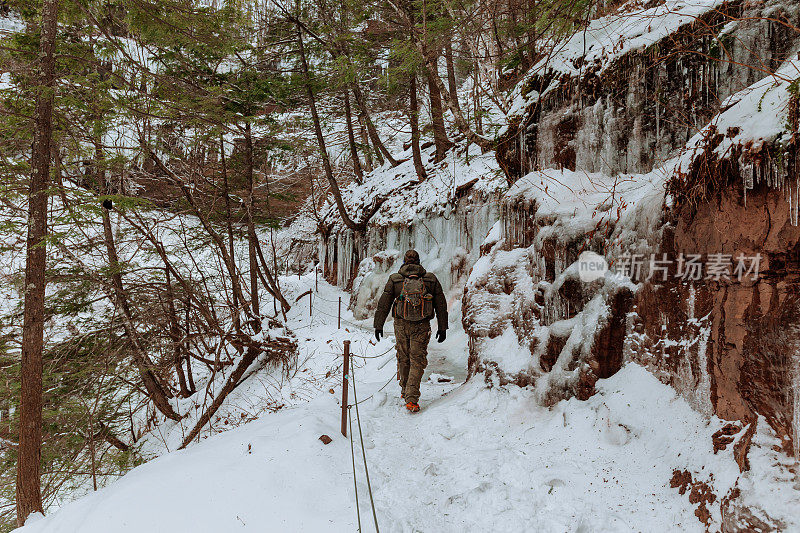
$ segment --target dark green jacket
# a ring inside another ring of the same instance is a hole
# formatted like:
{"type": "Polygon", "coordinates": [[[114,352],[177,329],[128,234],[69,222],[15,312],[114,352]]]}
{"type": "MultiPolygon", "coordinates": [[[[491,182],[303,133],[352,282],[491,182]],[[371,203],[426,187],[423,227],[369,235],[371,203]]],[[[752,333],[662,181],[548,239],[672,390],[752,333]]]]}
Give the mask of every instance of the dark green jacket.
{"type": "Polygon", "coordinates": [[[439,330],[448,330],[448,315],[446,299],[441,284],[434,274],[428,272],[419,264],[404,264],[397,273],[391,275],[379,300],[374,319],[374,329],[382,329],[387,318],[397,297],[401,294],[404,278],[410,275],[416,275],[422,278],[427,290],[433,297],[433,306],[437,320],[439,330]]]}

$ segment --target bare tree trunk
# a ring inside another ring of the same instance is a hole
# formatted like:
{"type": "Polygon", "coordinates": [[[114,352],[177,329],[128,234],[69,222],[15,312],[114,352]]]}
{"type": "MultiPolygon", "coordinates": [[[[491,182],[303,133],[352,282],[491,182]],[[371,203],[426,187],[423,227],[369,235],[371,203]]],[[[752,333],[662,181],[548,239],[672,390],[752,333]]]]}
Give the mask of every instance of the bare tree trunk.
{"type": "Polygon", "coordinates": [[[253,151],[252,134],[250,122],[247,122],[245,130],[246,158],[246,172],[248,191],[246,211],[248,211],[248,243],[249,253],[251,304],[253,313],[255,317],[254,324],[254,328],[257,333],[261,330],[261,325],[259,321],[260,313],[258,289],[258,263],[255,251],[257,236],[252,219],[254,179],[254,172],[253,151]]]}
{"type": "MultiPolygon", "coordinates": [[[[439,49],[431,50],[427,36],[427,24],[428,18],[427,5],[422,3],[422,13],[423,49],[429,52],[422,57],[432,64],[434,68],[426,68],[425,73],[427,81],[429,96],[431,121],[434,135],[435,157],[436,162],[442,161],[452,145],[447,135],[443,112],[441,96],[439,88],[433,79],[434,75],[438,76],[438,65],[439,49]]],[[[408,5],[409,21],[413,41],[414,23],[414,13],[413,4],[408,5]]]]}
{"type": "MultiPolygon", "coordinates": [[[[168,400],[170,395],[169,390],[161,381],[154,371],[155,366],[143,348],[133,321],[133,317],[124,287],[121,271],[108,209],[102,207],[101,213],[104,235],[104,243],[106,248],[114,296],[114,305],[121,310],[124,328],[127,336],[133,345],[132,358],[137,367],[148,395],[158,409],[167,417],[174,420],[182,419],[174,410],[168,400]]],[[[95,165],[97,182],[103,194],[108,194],[108,189],[103,168],[103,152],[98,138],[95,142],[95,165]]]]}
{"type": "Polygon", "coordinates": [[[366,147],[365,153],[365,157],[366,171],[372,171],[374,167],[370,146],[363,119],[361,114],[358,113],[359,128],[361,140],[362,144],[366,147]]]}
{"type": "Polygon", "coordinates": [[[183,346],[183,351],[186,355],[186,373],[189,389],[192,393],[196,390],[191,365],[191,358],[189,355],[189,346],[190,322],[189,318],[190,312],[190,308],[188,296],[187,296],[185,315],[186,316],[185,323],[185,338],[183,346]]]}
{"type": "Polygon", "coordinates": [[[183,354],[183,344],[181,341],[181,332],[176,311],[169,267],[165,267],[165,274],[167,306],[167,311],[169,315],[170,329],[170,335],[173,345],[173,361],[178,379],[179,383],[181,397],[185,398],[191,395],[193,391],[188,389],[182,366],[183,354]]]}
{"type": "Polygon", "coordinates": [[[414,166],[418,177],[424,180],[427,176],[422,162],[420,146],[420,135],[418,123],[418,118],[419,110],[417,98],[417,93],[416,72],[411,73],[409,87],[410,105],[409,120],[412,134],[411,140],[414,166]]]}
{"type": "Polygon", "coordinates": [[[181,444],[180,449],[185,448],[199,433],[201,429],[205,426],[222,404],[227,396],[237,387],[241,378],[249,367],[262,351],[254,347],[250,347],[245,352],[240,362],[226,381],[223,387],[206,410],[197,421],[195,425],[186,436],[181,444]]]}
{"type": "MultiPolygon", "coordinates": [[[[280,294],[279,275],[277,261],[277,254],[274,242],[274,229],[270,226],[270,241],[272,249],[272,269],[275,274],[274,281],[277,293],[280,294]]],[[[267,173],[265,177],[267,212],[269,217],[272,217],[272,213],[270,199],[271,198],[269,174],[267,173]]],[[[312,204],[313,203],[314,193],[314,185],[313,172],[310,176],[312,204]]],[[[277,299],[273,294],[273,313],[277,318],[277,299]]],[[[265,271],[269,272],[269,269],[265,266],[265,271]]]]}
{"type": "Polygon", "coordinates": [[[35,123],[31,165],[32,169],[29,196],[28,233],[26,247],[26,266],[24,300],[23,336],[21,355],[21,388],[19,440],[16,482],[16,502],[17,524],[23,526],[29,515],[35,512],[43,512],[40,481],[41,477],[41,458],[43,387],[44,305],[46,282],[45,270],[46,265],[47,208],[53,121],[52,117],[54,101],[55,71],[54,52],[57,28],[58,0],[44,0],[42,7],[39,77],[41,85],[36,89],[35,123]]]}
{"type": "Polygon", "coordinates": [[[353,92],[365,123],[367,131],[376,151],[376,156],[379,160],[379,164],[383,164],[382,155],[389,163],[393,167],[399,164],[393,157],[381,140],[367,109],[365,100],[356,81],[352,85],[353,92]]]}
{"type": "Polygon", "coordinates": [[[352,116],[349,95],[349,89],[343,90],[344,96],[345,113],[348,138],[351,153],[351,157],[353,162],[353,167],[357,182],[360,183],[363,181],[363,172],[355,140],[352,120],[352,116]]]}
{"type": "Polygon", "coordinates": [[[436,150],[436,161],[441,161],[445,156],[452,144],[447,135],[444,122],[441,96],[438,87],[433,79],[432,69],[426,69],[426,75],[428,82],[431,115],[434,137],[434,142],[436,150]]]}
{"type": "Polygon", "coordinates": [[[302,29],[298,21],[297,26],[297,38],[304,78],[304,83],[309,101],[309,106],[311,111],[315,134],[318,142],[320,153],[323,163],[323,168],[340,215],[346,226],[355,231],[359,231],[364,229],[364,224],[357,224],[347,213],[338,185],[333,174],[330,161],[321,127],[319,116],[317,111],[316,104],[303,42],[302,29]]]}
{"type": "Polygon", "coordinates": [[[457,86],[455,76],[455,70],[452,45],[449,35],[445,40],[444,52],[448,79],[449,90],[454,99],[453,103],[456,108],[460,109],[457,93],[457,86]]]}
{"type": "Polygon", "coordinates": [[[90,456],[91,460],[91,474],[94,492],[98,490],[96,471],[96,456],[95,437],[93,423],[94,413],[90,412],[89,415],[88,431],[90,456]]]}
{"type": "MultiPolygon", "coordinates": [[[[220,132],[220,146],[221,166],[223,181],[223,191],[225,203],[226,215],[226,226],[229,244],[229,255],[233,261],[234,256],[234,242],[232,224],[232,214],[229,191],[229,185],[226,162],[224,136],[220,132]]],[[[238,334],[241,330],[239,304],[238,293],[234,290],[232,295],[233,305],[235,309],[232,315],[234,328],[238,334]]],[[[238,285],[238,277],[236,271],[235,265],[231,272],[232,277],[232,283],[238,285]]]]}

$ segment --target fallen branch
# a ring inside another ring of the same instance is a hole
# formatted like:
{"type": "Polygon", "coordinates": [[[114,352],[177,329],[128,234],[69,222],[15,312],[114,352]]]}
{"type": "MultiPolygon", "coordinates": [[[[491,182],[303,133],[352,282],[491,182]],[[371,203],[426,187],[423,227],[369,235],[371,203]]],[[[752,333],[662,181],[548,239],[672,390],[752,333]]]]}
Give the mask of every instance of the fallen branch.
{"type": "Polygon", "coordinates": [[[299,295],[295,300],[295,302],[297,302],[302,298],[312,293],[312,290],[310,289],[305,292],[299,295]]]}
{"type": "Polygon", "coordinates": [[[267,344],[255,344],[248,347],[242,359],[227,380],[217,396],[197,421],[195,425],[184,439],[179,449],[183,449],[197,437],[202,429],[211,419],[230,393],[241,383],[241,379],[252,363],[266,350],[269,354],[269,361],[287,361],[296,351],[297,345],[296,341],[288,337],[276,337],[269,340],[267,344]]]}
{"type": "Polygon", "coordinates": [[[112,433],[108,427],[104,424],[100,422],[100,427],[99,431],[95,434],[94,438],[101,438],[109,444],[114,447],[122,451],[126,451],[129,449],[129,445],[128,445],[112,433]]]}

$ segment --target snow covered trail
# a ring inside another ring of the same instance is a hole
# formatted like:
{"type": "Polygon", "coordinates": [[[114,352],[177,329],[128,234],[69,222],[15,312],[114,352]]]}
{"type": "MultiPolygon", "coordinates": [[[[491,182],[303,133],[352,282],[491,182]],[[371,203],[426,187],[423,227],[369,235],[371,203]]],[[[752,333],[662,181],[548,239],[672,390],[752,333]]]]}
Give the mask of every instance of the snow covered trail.
{"type": "MultiPolygon", "coordinates": [[[[299,400],[284,409],[138,467],[117,482],[19,530],[23,533],[94,533],[356,531],[350,443],[339,434],[342,340],[351,339],[354,353],[375,358],[355,360],[359,410],[379,523],[383,532],[538,531],[542,532],[705,531],[687,498],[668,485],[675,466],[715,472],[716,482],[728,485],[738,472],[729,454],[712,455],[709,435],[719,427],[718,420],[709,422],[642,368],[631,364],[610,379],[599,382],[599,393],[587,401],[568,400],[548,410],[535,402],[533,390],[487,385],[480,376],[464,384],[467,355],[464,332],[455,329],[444,344],[432,343],[421,395],[422,412],[412,415],[404,410],[394,378],[396,368],[389,338],[375,345],[369,322],[355,323],[350,312],[343,312],[344,328],[336,330],[337,299],[347,295],[321,281],[311,318],[306,296],[293,307],[289,321],[301,343],[301,363],[297,373],[325,376],[308,400],[299,400]],[[317,438],[324,433],[334,440],[327,447],[317,438]]],[[[359,498],[364,532],[373,530],[357,432],[355,436],[359,498]]],[[[314,284],[312,276],[282,282],[289,294],[298,295],[314,284]]]]}
{"type": "MultiPolygon", "coordinates": [[[[531,391],[516,388],[488,390],[479,379],[455,388],[429,382],[423,387],[422,411],[418,416],[405,413],[395,390],[362,409],[372,482],[383,530],[401,532],[420,531],[534,531],[551,532],[582,531],[704,531],[687,499],[668,486],[678,450],[691,453],[694,443],[708,448],[696,431],[707,423],[641,367],[631,365],[603,385],[603,392],[586,402],[570,400],[548,410],[536,404],[531,391]],[[677,425],[665,406],[677,407],[677,425]]],[[[362,475],[359,494],[367,494],[362,475]]],[[[362,497],[361,510],[370,503],[362,497]]]]}
{"type": "MultiPolygon", "coordinates": [[[[610,411],[601,398],[588,402],[569,401],[553,410],[541,409],[524,390],[488,391],[478,383],[470,383],[434,400],[418,418],[402,413],[393,397],[371,412],[366,420],[371,432],[367,444],[377,502],[387,531],[671,531],[704,531],[687,500],[681,500],[668,483],[673,471],[668,462],[659,460],[666,450],[649,440],[632,443],[631,429],[610,418],[610,411]]],[[[621,379],[641,379],[646,388],[651,377],[640,368],[631,367],[621,379]]]]}

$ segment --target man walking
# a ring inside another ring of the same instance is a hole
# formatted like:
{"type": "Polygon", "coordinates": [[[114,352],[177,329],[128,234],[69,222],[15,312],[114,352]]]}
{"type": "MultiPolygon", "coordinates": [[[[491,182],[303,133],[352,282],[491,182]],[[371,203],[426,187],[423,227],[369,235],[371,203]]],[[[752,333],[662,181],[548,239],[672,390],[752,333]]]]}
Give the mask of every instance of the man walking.
{"type": "Polygon", "coordinates": [[[411,413],[419,411],[420,384],[427,362],[427,349],[431,334],[430,320],[436,315],[438,326],[436,337],[439,344],[445,340],[448,323],[448,316],[446,300],[440,283],[434,274],[427,272],[420,264],[419,254],[414,250],[408,250],[405,254],[403,264],[397,273],[391,275],[379,300],[374,319],[375,336],[378,342],[383,334],[383,327],[390,310],[393,316],[401,393],[406,402],[406,407],[411,413]]]}

